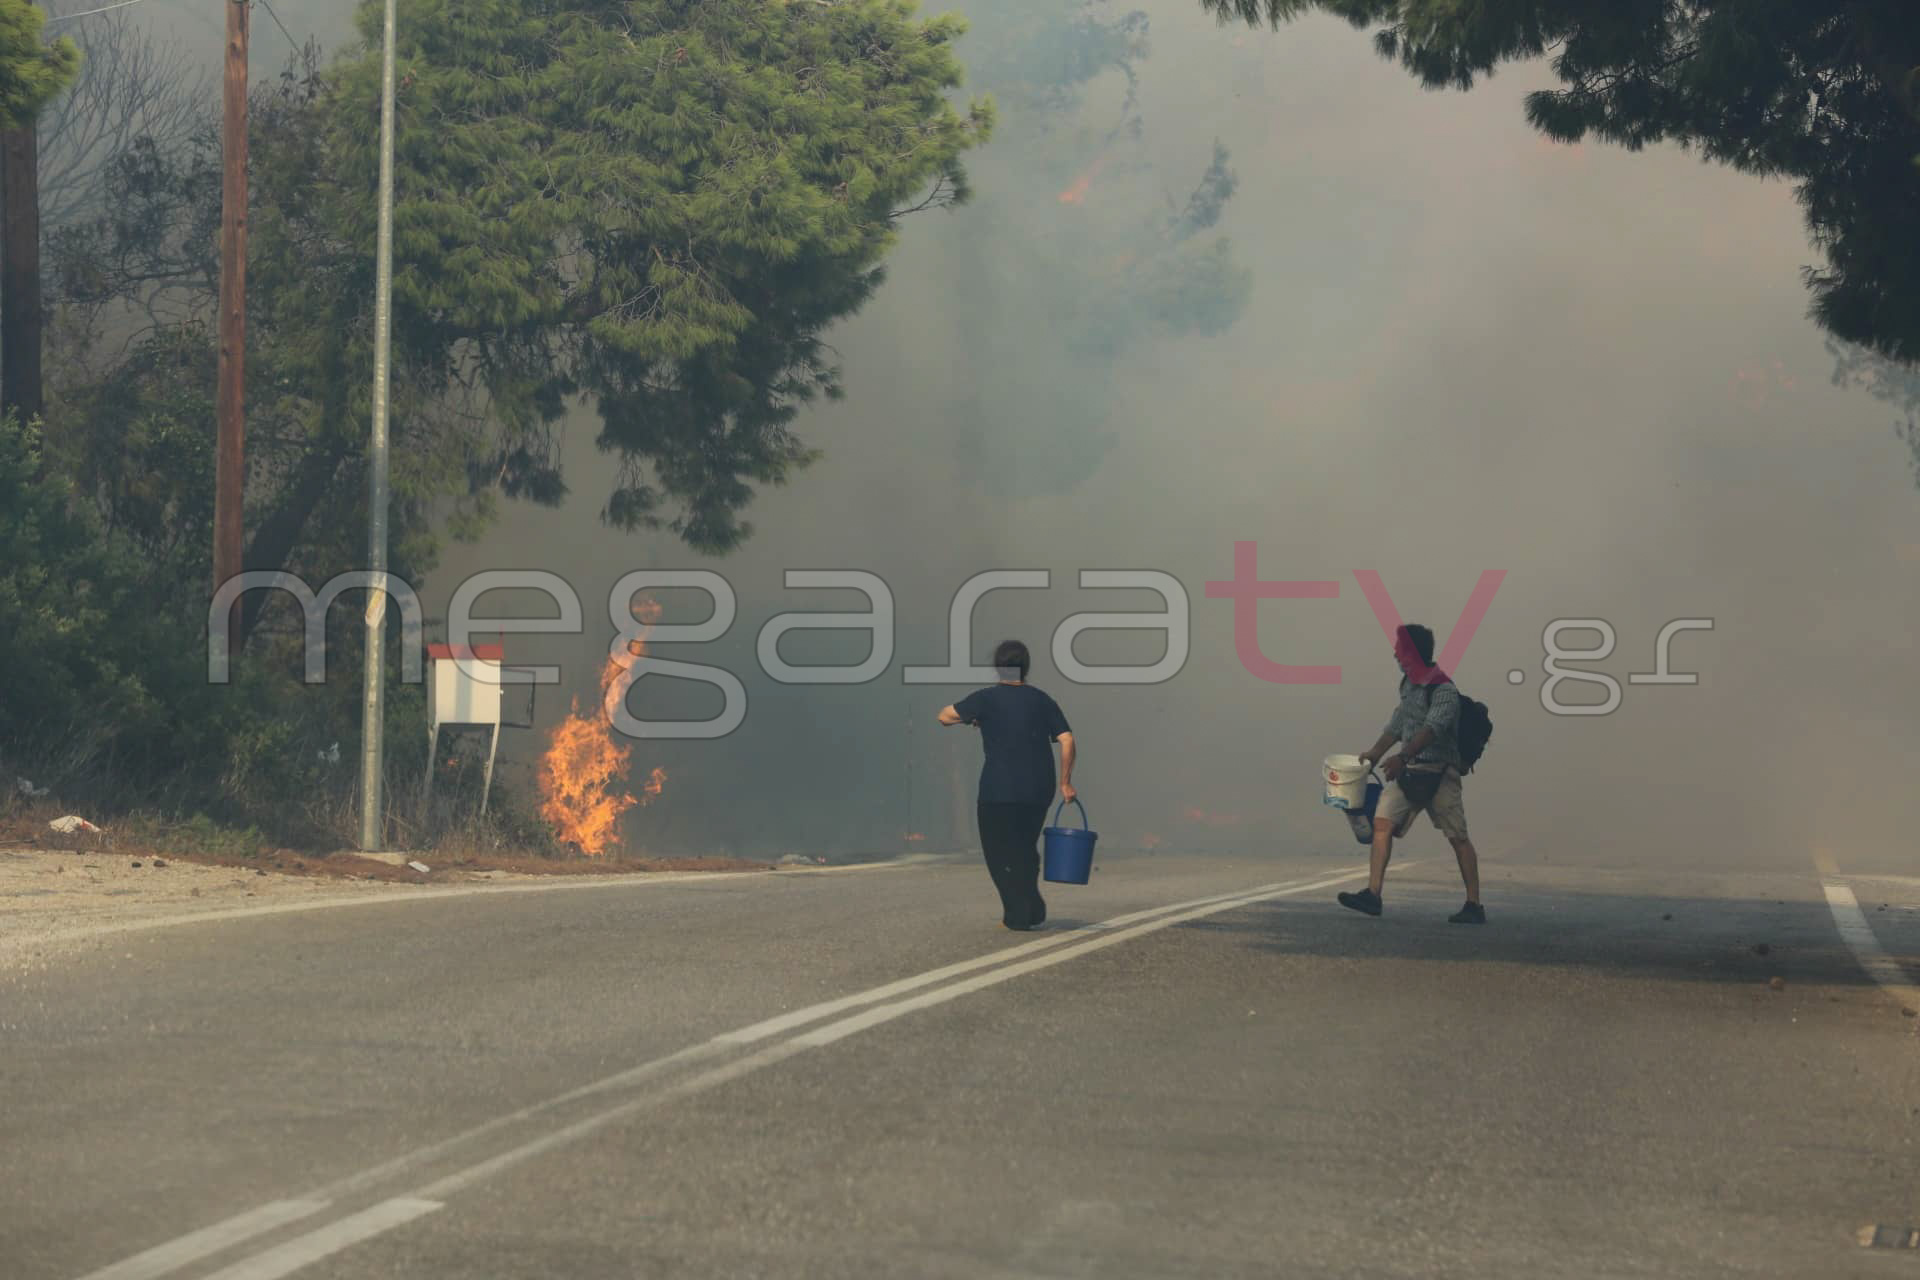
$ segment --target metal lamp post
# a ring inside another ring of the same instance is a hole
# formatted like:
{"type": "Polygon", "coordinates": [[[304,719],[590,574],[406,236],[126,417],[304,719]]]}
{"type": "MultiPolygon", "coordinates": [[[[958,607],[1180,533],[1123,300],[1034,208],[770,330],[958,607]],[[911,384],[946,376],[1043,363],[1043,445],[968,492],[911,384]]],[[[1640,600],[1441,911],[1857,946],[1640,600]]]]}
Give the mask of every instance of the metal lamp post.
{"type": "Polygon", "coordinates": [[[388,476],[395,108],[396,0],[385,0],[375,314],[374,376],[370,460],[369,524],[371,585],[366,612],[362,761],[362,802],[360,842],[363,851],[376,851],[383,845],[382,801],[383,777],[384,621],[388,599],[387,586],[389,481],[388,476]]]}

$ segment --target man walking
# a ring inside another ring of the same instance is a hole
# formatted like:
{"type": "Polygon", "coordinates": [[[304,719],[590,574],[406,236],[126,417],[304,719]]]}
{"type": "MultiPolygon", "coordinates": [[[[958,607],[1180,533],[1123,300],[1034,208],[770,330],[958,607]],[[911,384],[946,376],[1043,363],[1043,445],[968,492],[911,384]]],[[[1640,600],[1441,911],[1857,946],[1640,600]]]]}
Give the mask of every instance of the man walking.
{"type": "Polygon", "coordinates": [[[1059,793],[1063,801],[1073,801],[1077,793],[1071,781],[1076,755],[1075,738],[1061,708],[1048,694],[1026,682],[1032,659],[1021,641],[1007,640],[998,646],[992,659],[1000,680],[942,709],[937,718],[944,726],[975,725],[981,730],[984,758],[978,789],[977,814],[984,858],[1003,905],[1003,926],[1017,932],[1039,928],[1048,910],[1039,889],[1041,857],[1038,847],[1056,785],[1052,743],[1060,743],[1059,793]]]}
{"type": "Polygon", "coordinates": [[[1469,837],[1464,807],[1459,744],[1460,697],[1449,676],[1433,665],[1433,633],[1419,624],[1406,624],[1397,629],[1393,654],[1402,671],[1399,704],[1379,740],[1360,756],[1369,763],[1380,762],[1386,785],[1380,796],[1374,820],[1368,889],[1357,893],[1339,893],[1339,904],[1376,917],[1382,913],[1382,891],[1393,840],[1406,833],[1417,815],[1424,810],[1453,846],[1465,887],[1466,903],[1449,921],[1461,924],[1485,924],[1485,912],[1480,900],[1477,852],[1469,837]],[[1383,761],[1384,754],[1396,742],[1403,744],[1399,755],[1383,761]]]}

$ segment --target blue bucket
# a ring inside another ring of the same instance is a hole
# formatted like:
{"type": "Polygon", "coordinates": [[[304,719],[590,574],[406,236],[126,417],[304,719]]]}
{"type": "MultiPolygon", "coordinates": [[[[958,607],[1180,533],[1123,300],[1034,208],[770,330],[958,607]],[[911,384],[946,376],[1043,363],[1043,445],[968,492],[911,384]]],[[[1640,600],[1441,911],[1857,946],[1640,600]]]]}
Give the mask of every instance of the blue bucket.
{"type": "Polygon", "coordinates": [[[1360,810],[1344,811],[1344,816],[1349,820],[1352,831],[1358,843],[1371,846],[1373,821],[1384,786],[1377,771],[1368,781],[1364,806],[1360,810]]]}
{"type": "Polygon", "coordinates": [[[1054,816],[1055,825],[1044,828],[1044,879],[1049,882],[1084,885],[1089,882],[1097,834],[1088,827],[1084,808],[1076,798],[1073,802],[1079,811],[1082,828],[1065,828],[1057,825],[1066,802],[1062,801],[1054,816]]]}

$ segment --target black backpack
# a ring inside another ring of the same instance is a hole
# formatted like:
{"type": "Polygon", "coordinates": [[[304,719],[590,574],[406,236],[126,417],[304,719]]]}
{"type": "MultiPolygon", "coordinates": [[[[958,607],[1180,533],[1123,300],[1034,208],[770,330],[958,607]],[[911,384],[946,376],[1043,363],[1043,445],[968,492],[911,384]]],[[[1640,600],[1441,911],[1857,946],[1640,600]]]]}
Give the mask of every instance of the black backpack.
{"type": "Polygon", "coordinates": [[[1456,730],[1457,746],[1461,759],[1460,774],[1465,775],[1471,772],[1483,754],[1491,736],[1492,725],[1488,706],[1465,694],[1456,684],[1455,688],[1460,708],[1459,718],[1456,730]]]}
{"type": "Polygon", "coordinates": [[[1461,774],[1470,773],[1483,754],[1491,736],[1492,726],[1489,709],[1486,705],[1459,691],[1456,686],[1460,704],[1460,717],[1457,728],[1457,744],[1462,759],[1461,774]]]}

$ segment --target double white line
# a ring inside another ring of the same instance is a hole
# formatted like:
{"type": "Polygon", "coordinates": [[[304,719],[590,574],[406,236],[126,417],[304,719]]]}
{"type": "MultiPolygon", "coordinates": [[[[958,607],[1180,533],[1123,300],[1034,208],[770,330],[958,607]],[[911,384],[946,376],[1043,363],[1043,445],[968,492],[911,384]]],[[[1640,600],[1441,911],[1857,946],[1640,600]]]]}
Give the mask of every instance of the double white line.
{"type": "Polygon", "coordinates": [[[299,1198],[276,1201],[143,1252],[89,1274],[83,1280],[155,1280],[302,1219],[325,1212],[340,1201],[488,1135],[589,1098],[673,1078],[641,1095],[603,1108],[432,1181],[228,1265],[207,1280],[277,1280],[349,1246],[438,1210],[448,1196],[516,1165],[580,1139],[639,1112],[724,1084],[809,1050],[820,1048],[906,1015],[1185,922],[1264,901],[1317,891],[1363,877],[1364,871],[1352,870],[1335,875],[1273,885],[1135,912],[1081,928],[1050,933],[1021,944],[750,1025],[519,1110],[356,1173],[299,1198]],[[675,1077],[683,1069],[731,1055],[731,1060],[675,1077]],[[837,1015],[846,1015],[798,1034],[789,1034],[837,1015]]]}

